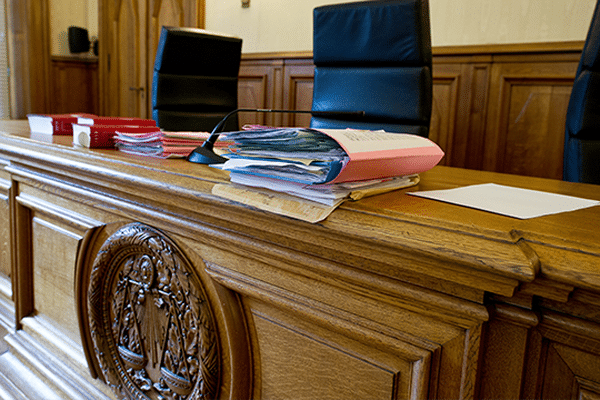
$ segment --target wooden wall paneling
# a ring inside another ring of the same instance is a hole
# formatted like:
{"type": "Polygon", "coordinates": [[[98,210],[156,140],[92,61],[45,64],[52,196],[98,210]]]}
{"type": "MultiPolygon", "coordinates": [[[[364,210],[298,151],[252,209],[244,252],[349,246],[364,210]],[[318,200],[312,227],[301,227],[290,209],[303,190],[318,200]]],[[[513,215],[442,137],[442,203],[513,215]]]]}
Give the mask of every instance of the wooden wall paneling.
{"type": "Polygon", "coordinates": [[[485,131],[485,121],[487,109],[487,98],[489,83],[489,63],[484,62],[480,57],[459,57],[453,58],[441,57],[433,65],[433,80],[434,84],[432,118],[429,137],[447,153],[440,164],[473,169],[480,169],[483,156],[483,142],[485,131]]]}
{"type": "Polygon", "coordinates": [[[571,88],[579,58],[575,56],[565,61],[548,61],[541,59],[538,63],[526,56],[515,56],[511,59],[500,59],[492,64],[488,115],[485,142],[485,156],[482,167],[486,170],[557,179],[562,179],[562,161],[565,119],[571,88]]]}
{"type": "MultiPolygon", "coordinates": [[[[282,108],[283,98],[283,60],[267,60],[255,61],[242,59],[238,82],[238,108],[265,109],[278,109],[282,108]]],[[[245,112],[238,115],[240,126],[247,124],[254,124],[282,126],[282,120],[283,116],[279,113],[249,113],[245,112]]]]}
{"type": "MultiPolygon", "coordinates": [[[[312,100],[314,76],[314,65],[311,59],[290,60],[286,60],[283,81],[283,109],[288,110],[312,110],[312,100]]],[[[283,126],[289,126],[310,127],[311,114],[283,114],[283,126]]]]}
{"type": "Polygon", "coordinates": [[[469,105],[468,112],[464,119],[468,122],[456,131],[460,132],[465,129],[466,134],[460,134],[455,136],[455,152],[460,144],[462,159],[457,159],[453,158],[451,165],[454,166],[472,169],[481,169],[484,153],[483,153],[489,98],[490,74],[490,64],[477,62],[468,66],[471,73],[470,78],[470,86],[464,89],[469,99],[469,105]]]}
{"type": "Polygon", "coordinates": [[[453,153],[452,149],[456,126],[456,117],[459,111],[459,94],[461,90],[461,80],[466,79],[461,73],[461,68],[460,64],[435,64],[433,71],[433,89],[432,110],[429,134],[429,138],[440,146],[445,153],[444,157],[439,164],[444,165],[450,165],[450,161],[453,157],[453,153]]]}
{"type": "Polygon", "coordinates": [[[197,27],[203,29],[205,28],[206,14],[206,4],[205,0],[195,0],[195,2],[197,9],[197,27]]]}
{"type": "MultiPolygon", "coordinates": [[[[442,147],[446,155],[440,164],[471,169],[494,171],[562,179],[562,153],[565,116],[574,75],[584,42],[566,42],[561,43],[530,43],[510,45],[456,46],[433,48],[433,104],[430,137],[442,147]]],[[[310,54],[309,53],[249,54],[243,55],[245,71],[249,71],[252,67],[280,61],[284,63],[283,102],[284,108],[308,108],[312,91],[310,54]]],[[[265,104],[248,88],[243,88],[239,95],[239,104],[265,104]]],[[[307,116],[285,116],[284,125],[304,125],[308,123],[307,116]]],[[[279,88],[271,88],[267,90],[277,92],[279,88]]]]}
{"type": "MultiPolygon", "coordinates": [[[[4,222],[0,224],[0,294],[5,300],[12,301],[12,293],[11,280],[12,272],[11,268],[12,264],[12,249],[11,251],[10,223],[4,222]]],[[[11,190],[12,184],[10,176],[4,169],[8,164],[7,161],[0,159],[0,221],[10,221],[10,212],[11,190]]]]}
{"type": "Polygon", "coordinates": [[[53,100],[51,104],[51,113],[74,113],[79,112],[97,114],[99,113],[98,100],[98,65],[96,59],[76,59],[69,57],[52,57],[51,63],[52,67],[52,93],[53,100]]]}

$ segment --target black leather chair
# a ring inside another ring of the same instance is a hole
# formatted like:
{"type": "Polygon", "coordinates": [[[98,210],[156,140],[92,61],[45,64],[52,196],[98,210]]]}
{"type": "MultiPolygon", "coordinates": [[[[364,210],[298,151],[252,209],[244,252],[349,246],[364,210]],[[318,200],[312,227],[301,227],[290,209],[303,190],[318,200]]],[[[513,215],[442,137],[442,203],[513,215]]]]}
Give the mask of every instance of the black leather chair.
{"type": "Polygon", "coordinates": [[[319,116],[311,118],[311,128],[353,128],[412,133],[427,137],[431,118],[432,100],[432,76],[431,69],[432,59],[428,0],[381,0],[322,6],[314,9],[314,21],[313,52],[315,71],[312,110],[323,111],[365,111],[365,117],[349,120],[319,116]]]}
{"type": "Polygon", "coordinates": [[[600,184],[600,1],[596,5],[574,82],[569,103],[566,120],[564,152],[563,179],[568,181],[600,184]]]}
{"type": "MultiPolygon", "coordinates": [[[[152,96],[153,117],[160,128],[170,131],[211,131],[227,113],[237,108],[238,78],[240,64],[242,40],[238,38],[213,34],[203,30],[192,28],[162,27],[154,66],[152,96]]],[[[227,130],[237,130],[239,125],[235,117],[228,121],[227,130]]]]}

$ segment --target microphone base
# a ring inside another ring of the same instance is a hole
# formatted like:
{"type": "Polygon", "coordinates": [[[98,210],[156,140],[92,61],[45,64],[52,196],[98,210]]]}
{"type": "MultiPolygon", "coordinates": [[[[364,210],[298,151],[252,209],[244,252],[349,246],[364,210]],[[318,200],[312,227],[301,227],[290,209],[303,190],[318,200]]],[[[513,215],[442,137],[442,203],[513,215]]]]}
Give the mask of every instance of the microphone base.
{"type": "Polygon", "coordinates": [[[200,164],[218,164],[225,163],[228,159],[218,155],[211,149],[204,148],[203,146],[198,147],[189,154],[187,158],[187,161],[200,164]]]}

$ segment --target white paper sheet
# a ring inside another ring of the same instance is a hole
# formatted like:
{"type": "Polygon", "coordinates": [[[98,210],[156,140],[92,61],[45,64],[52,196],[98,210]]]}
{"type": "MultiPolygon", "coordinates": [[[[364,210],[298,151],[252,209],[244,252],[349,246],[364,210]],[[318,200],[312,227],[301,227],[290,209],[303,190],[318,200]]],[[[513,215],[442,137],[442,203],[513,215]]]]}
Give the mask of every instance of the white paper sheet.
{"type": "Polygon", "coordinates": [[[444,190],[416,192],[409,192],[408,194],[491,212],[520,219],[525,219],[575,210],[600,205],[600,201],[591,200],[558,194],[518,188],[489,183],[444,190]]]}

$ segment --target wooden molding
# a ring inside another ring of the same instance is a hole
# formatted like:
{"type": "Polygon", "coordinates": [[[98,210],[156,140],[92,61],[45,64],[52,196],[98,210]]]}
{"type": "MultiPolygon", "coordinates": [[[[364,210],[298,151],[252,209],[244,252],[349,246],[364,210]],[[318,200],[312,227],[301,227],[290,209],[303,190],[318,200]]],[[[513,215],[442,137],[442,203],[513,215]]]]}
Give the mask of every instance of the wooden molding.
{"type": "MultiPolygon", "coordinates": [[[[562,42],[544,42],[497,44],[467,45],[457,46],[432,46],[432,53],[435,59],[436,56],[485,56],[494,55],[537,54],[560,53],[572,53],[576,54],[580,53],[584,45],[584,41],[566,41],[562,42]]],[[[242,60],[273,59],[312,59],[312,51],[286,51],[282,52],[268,52],[246,53],[242,55],[242,60]]]]}
{"type": "Polygon", "coordinates": [[[585,41],[565,41],[563,42],[542,42],[520,43],[498,44],[467,45],[459,46],[436,46],[432,47],[432,52],[434,56],[451,55],[472,55],[505,54],[530,54],[566,52],[577,53],[581,52],[585,41]]]}
{"type": "Polygon", "coordinates": [[[250,53],[246,53],[242,54],[242,60],[253,60],[276,59],[313,59],[312,51],[292,51],[288,52],[270,52],[250,53]]]}

